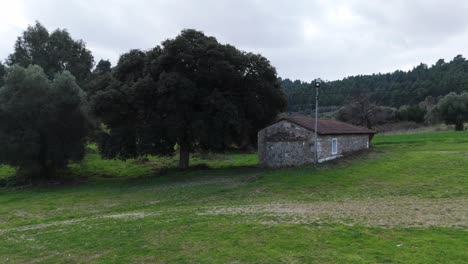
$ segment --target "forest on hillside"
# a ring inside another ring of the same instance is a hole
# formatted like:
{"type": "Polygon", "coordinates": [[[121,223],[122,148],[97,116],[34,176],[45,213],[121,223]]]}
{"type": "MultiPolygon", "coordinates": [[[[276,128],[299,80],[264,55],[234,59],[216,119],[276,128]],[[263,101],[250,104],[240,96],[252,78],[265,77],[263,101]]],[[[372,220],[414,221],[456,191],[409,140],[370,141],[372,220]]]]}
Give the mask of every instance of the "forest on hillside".
{"type": "MultiPolygon", "coordinates": [[[[449,62],[439,59],[434,65],[430,66],[422,63],[408,71],[404,71],[398,70],[392,73],[352,76],[340,80],[327,82],[323,84],[320,90],[320,105],[323,111],[332,110],[347,104],[358,96],[365,96],[372,102],[378,105],[387,106],[398,108],[405,105],[416,105],[423,101],[428,97],[437,98],[446,95],[451,92],[460,93],[464,91],[468,91],[468,61],[461,55],[457,55],[454,59],[449,62]]],[[[281,79],[281,85],[288,99],[288,112],[309,112],[314,103],[315,97],[315,93],[311,83],[305,82],[299,80],[281,79]]]]}

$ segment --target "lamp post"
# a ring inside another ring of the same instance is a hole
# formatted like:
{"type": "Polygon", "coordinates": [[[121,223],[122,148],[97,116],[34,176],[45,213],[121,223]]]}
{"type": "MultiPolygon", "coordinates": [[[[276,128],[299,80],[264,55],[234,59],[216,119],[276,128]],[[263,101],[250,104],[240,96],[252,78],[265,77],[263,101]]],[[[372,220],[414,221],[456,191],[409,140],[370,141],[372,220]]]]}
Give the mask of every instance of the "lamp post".
{"type": "Polygon", "coordinates": [[[314,81],[316,92],[315,101],[316,99],[315,105],[315,109],[314,128],[314,143],[315,147],[314,164],[318,164],[318,131],[317,133],[318,127],[318,101],[319,89],[321,85],[322,81],[319,77],[318,79],[315,79],[314,81]]]}

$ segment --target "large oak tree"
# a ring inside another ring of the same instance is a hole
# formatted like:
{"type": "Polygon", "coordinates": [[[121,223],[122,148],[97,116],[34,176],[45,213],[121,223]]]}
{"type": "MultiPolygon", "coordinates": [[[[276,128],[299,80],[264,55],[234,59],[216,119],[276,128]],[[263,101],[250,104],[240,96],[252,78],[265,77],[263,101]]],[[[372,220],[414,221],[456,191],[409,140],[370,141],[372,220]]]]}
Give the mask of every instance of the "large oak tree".
{"type": "Polygon", "coordinates": [[[147,52],[135,50],[121,56],[106,87],[97,91],[92,103],[94,112],[105,124],[104,132],[101,136],[100,145],[101,152],[108,157],[125,159],[149,154],[160,155],[174,155],[175,145],[179,150],[180,158],[179,167],[183,169],[188,168],[190,152],[198,150],[222,151],[232,146],[250,145],[254,143],[257,130],[272,121],[277,115],[286,108],[286,100],[279,85],[275,68],[262,56],[241,51],[230,45],[221,44],[214,38],[195,30],[185,30],[175,38],[164,41],[161,46],[147,52]]]}

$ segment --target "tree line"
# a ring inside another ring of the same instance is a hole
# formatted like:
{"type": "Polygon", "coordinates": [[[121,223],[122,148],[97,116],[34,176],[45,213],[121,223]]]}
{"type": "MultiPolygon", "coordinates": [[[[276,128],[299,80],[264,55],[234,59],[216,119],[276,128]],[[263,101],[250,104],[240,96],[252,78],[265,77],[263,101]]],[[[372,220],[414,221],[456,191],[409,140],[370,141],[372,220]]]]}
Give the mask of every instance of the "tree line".
{"type": "MultiPolygon", "coordinates": [[[[446,62],[442,59],[438,60],[435,64],[430,67],[423,63],[406,72],[399,70],[392,73],[383,74],[361,75],[348,77],[341,80],[325,82],[320,90],[320,106],[327,117],[333,117],[356,124],[371,127],[383,123],[394,121],[412,121],[420,123],[434,123],[442,120],[449,124],[454,124],[457,130],[463,130],[463,122],[468,121],[468,114],[464,108],[468,108],[468,103],[462,103],[465,99],[465,94],[468,90],[468,61],[459,54],[452,61],[446,62]]],[[[314,105],[315,92],[311,83],[298,80],[280,79],[284,91],[288,100],[288,112],[309,114],[314,105]]]]}
{"type": "MultiPolygon", "coordinates": [[[[446,63],[443,59],[439,59],[434,65],[430,66],[422,63],[411,70],[407,71],[398,70],[392,73],[352,76],[339,80],[326,82],[321,89],[320,103],[324,106],[341,106],[347,103],[348,99],[355,95],[367,95],[370,99],[378,104],[398,108],[404,105],[414,105],[423,101],[429,96],[436,98],[442,96],[444,96],[451,92],[460,93],[468,90],[468,62],[462,55],[458,55],[452,60],[446,63]]],[[[293,81],[289,79],[280,79],[281,83],[289,102],[288,111],[299,111],[304,108],[314,100],[314,94],[310,83],[297,80],[293,81]]]]}
{"type": "Polygon", "coordinates": [[[274,120],[278,114],[286,110],[287,102],[279,82],[276,70],[264,56],[242,51],[231,45],[219,43],[215,38],[193,29],[183,30],[176,38],[168,39],[148,50],[133,49],[120,56],[114,68],[108,60],[100,60],[94,68],[94,58],[83,41],[73,39],[67,31],[60,29],[50,32],[38,22],[34,26],[30,26],[16,41],[13,52],[0,67],[0,146],[0,162],[16,167],[19,174],[29,179],[44,179],[65,168],[70,161],[79,161],[84,157],[86,142],[96,142],[103,157],[123,160],[151,155],[161,155],[172,156],[179,152],[179,168],[184,169],[188,168],[190,153],[194,151],[223,151],[233,148],[247,149],[256,145],[256,132],[274,120]]]}

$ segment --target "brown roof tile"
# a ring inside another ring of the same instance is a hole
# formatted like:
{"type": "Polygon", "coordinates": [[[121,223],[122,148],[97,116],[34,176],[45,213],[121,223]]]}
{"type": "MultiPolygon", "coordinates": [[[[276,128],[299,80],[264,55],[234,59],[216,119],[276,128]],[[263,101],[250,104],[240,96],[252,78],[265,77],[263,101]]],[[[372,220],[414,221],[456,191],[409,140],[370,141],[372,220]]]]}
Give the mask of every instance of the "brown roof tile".
{"type": "MultiPolygon", "coordinates": [[[[322,135],[333,134],[375,134],[376,132],[372,130],[368,129],[364,127],[355,126],[347,123],[331,119],[318,119],[318,129],[317,133],[322,135]]],[[[277,121],[283,120],[287,120],[303,127],[310,130],[314,131],[314,118],[305,116],[293,116],[289,117],[283,118],[277,121]]]]}

